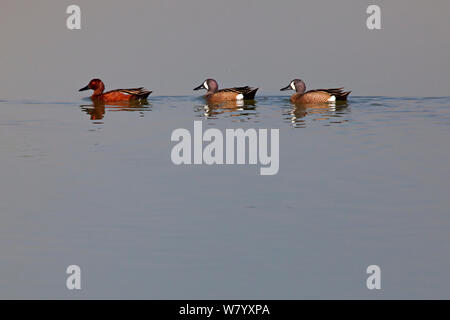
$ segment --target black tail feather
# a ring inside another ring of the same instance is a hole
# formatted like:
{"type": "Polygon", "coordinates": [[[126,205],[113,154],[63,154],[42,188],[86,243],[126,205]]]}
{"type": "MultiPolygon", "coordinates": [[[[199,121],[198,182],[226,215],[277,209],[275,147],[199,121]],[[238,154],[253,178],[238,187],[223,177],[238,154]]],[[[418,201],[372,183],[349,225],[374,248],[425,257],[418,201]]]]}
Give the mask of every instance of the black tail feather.
{"type": "Polygon", "coordinates": [[[345,92],[341,92],[343,93],[337,96],[336,97],[337,100],[343,101],[347,100],[348,95],[352,92],[351,91],[347,91],[345,92]]]}
{"type": "Polygon", "coordinates": [[[147,97],[153,92],[151,91],[146,91],[148,92],[144,92],[140,94],[136,95],[139,99],[147,99],[147,97]]]}
{"type": "Polygon", "coordinates": [[[244,99],[247,100],[254,100],[256,93],[258,90],[258,88],[250,88],[250,90],[244,93],[244,99]]]}

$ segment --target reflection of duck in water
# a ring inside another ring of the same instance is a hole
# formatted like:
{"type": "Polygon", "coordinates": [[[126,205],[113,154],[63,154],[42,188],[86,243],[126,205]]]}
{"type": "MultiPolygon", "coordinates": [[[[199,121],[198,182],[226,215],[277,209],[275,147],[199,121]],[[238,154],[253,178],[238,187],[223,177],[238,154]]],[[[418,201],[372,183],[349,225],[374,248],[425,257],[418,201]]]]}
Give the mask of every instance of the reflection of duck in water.
{"type": "Polygon", "coordinates": [[[105,104],[94,104],[92,105],[81,105],[80,107],[83,111],[89,115],[90,115],[90,120],[99,120],[103,119],[105,112],[105,104]]]}
{"type": "Polygon", "coordinates": [[[197,90],[204,89],[208,91],[203,97],[210,103],[217,103],[225,101],[253,100],[258,89],[247,86],[241,87],[236,87],[223,89],[219,89],[218,83],[213,79],[206,79],[202,84],[192,90],[197,90]]]}
{"type": "Polygon", "coordinates": [[[104,83],[99,79],[92,79],[87,86],[84,87],[78,90],[83,91],[90,89],[94,91],[91,97],[92,100],[105,102],[109,103],[116,102],[126,102],[144,100],[150,95],[152,91],[148,91],[142,87],[138,88],[124,89],[118,89],[110,91],[103,93],[105,88],[104,83]]]}
{"type": "Polygon", "coordinates": [[[148,108],[149,104],[146,100],[139,101],[125,102],[110,102],[106,104],[102,101],[98,101],[94,100],[93,104],[87,105],[82,105],[80,106],[83,111],[89,115],[91,120],[99,120],[103,119],[107,108],[111,111],[140,111],[144,108],[148,108]]]}
{"type": "Polygon", "coordinates": [[[280,91],[291,90],[297,91],[290,98],[291,102],[297,104],[312,104],[332,102],[339,101],[346,101],[348,96],[352,91],[343,91],[343,88],[323,89],[318,89],[306,91],[306,85],[302,80],[298,79],[293,79],[289,85],[285,87],[280,89],[280,91]]]}
{"type": "Polygon", "coordinates": [[[293,126],[297,127],[301,127],[306,125],[306,121],[305,117],[308,115],[311,121],[325,121],[328,123],[339,123],[348,121],[348,120],[341,118],[349,112],[347,110],[348,104],[345,102],[339,104],[331,103],[327,104],[321,103],[311,104],[292,104],[292,107],[283,112],[287,120],[292,123],[293,126]]]}
{"type": "Polygon", "coordinates": [[[235,117],[250,116],[254,114],[248,111],[255,109],[255,101],[248,101],[236,100],[234,101],[225,101],[218,103],[210,103],[202,106],[204,116],[208,118],[216,116],[221,114],[230,113],[230,116],[235,117]]]}

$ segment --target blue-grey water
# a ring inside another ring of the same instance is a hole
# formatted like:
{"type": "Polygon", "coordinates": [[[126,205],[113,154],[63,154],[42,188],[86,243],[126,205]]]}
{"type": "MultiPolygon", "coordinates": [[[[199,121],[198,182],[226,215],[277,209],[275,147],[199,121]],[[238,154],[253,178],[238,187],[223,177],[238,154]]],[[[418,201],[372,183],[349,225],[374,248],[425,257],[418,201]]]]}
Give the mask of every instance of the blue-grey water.
{"type": "Polygon", "coordinates": [[[69,102],[0,100],[0,298],[71,298],[232,299],[375,298],[450,298],[450,98],[351,97],[347,105],[310,108],[294,108],[285,96],[262,97],[253,104],[223,108],[206,107],[201,99],[190,97],[150,97],[148,105],[138,107],[92,106],[89,100],[69,102]],[[261,176],[256,165],[174,165],[170,159],[172,130],[179,128],[193,129],[194,120],[203,120],[203,128],[280,128],[280,169],[276,176],[261,176]],[[82,290],[69,291],[66,287],[66,267],[73,264],[81,266],[82,290]],[[381,290],[368,290],[366,268],[375,264],[381,267],[381,290]]]}

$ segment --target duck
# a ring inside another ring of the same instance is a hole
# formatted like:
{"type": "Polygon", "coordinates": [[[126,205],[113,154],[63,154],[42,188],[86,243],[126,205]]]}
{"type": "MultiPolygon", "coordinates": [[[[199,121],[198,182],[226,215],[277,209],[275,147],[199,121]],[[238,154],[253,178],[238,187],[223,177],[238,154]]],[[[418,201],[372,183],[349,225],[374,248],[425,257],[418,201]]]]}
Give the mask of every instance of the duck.
{"type": "Polygon", "coordinates": [[[91,97],[92,100],[106,102],[121,102],[142,100],[146,99],[153,92],[148,90],[147,90],[142,87],[138,88],[122,89],[117,89],[109,91],[104,93],[105,86],[102,80],[96,78],[91,80],[90,81],[87,86],[83,87],[78,91],[93,90],[94,91],[91,97]]]}
{"type": "Polygon", "coordinates": [[[243,100],[253,100],[258,89],[253,87],[248,86],[228,88],[219,90],[218,84],[216,80],[210,78],[205,80],[202,84],[192,90],[197,90],[204,89],[208,91],[203,97],[210,103],[219,103],[224,101],[243,100]]]}
{"type": "Polygon", "coordinates": [[[300,79],[293,79],[289,85],[280,89],[280,91],[293,90],[297,91],[290,98],[290,102],[297,104],[319,103],[323,103],[339,101],[346,101],[348,96],[352,91],[343,91],[343,87],[339,88],[323,89],[317,89],[306,91],[306,86],[304,81],[300,79]]]}

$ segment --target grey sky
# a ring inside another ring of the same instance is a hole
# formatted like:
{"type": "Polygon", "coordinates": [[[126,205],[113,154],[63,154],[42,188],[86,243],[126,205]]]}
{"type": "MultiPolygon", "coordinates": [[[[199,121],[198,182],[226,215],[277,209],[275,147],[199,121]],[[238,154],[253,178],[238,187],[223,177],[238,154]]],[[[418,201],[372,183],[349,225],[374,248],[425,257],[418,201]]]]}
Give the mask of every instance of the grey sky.
{"type": "Polygon", "coordinates": [[[450,0],[421,1],[415,0],[382,1],[330,0],[311,1],[287,0],[274,1],[264,0],[177,0],[131,0],[127,1],[99,0],[47,1],[1,0],[0,23],[1,54],[0,59],[0,99],[38,99],[72,101],[84,95],[76,91],[94,77],[102,77],[108,89],[123,87],[145,86],[157,95],[199,95],[191,90],[207,77],[214,77],[221,86],[252,85],[261,87],[260,95],[279,94],[279,89],[296,76],[304,79],[308,88],[347,86],[356,95],[443,96],[450,94],[450,18],[450,0]],[[382,11],[382,30],[369,31],[366,27],[366,9],[369,4],[379,4],[382,11]],[[78,31],[66,30],[66,7],[71,4],[80,5],[82,12],[82,29],[78,31]]]}

